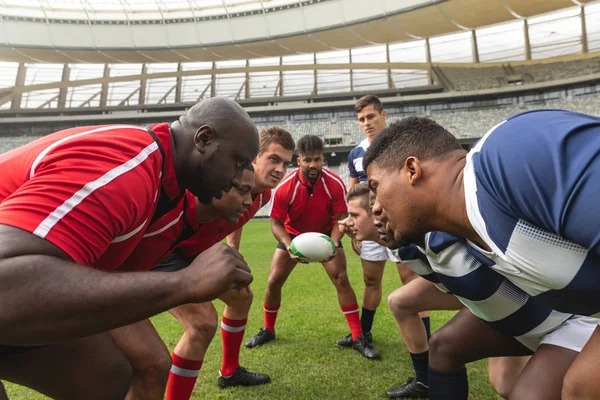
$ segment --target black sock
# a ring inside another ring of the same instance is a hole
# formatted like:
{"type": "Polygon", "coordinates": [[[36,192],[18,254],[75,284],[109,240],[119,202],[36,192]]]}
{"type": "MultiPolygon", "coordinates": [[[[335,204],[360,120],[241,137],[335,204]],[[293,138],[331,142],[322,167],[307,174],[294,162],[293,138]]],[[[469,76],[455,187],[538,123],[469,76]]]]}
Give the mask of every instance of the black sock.
{"type": "Polygon", "coordinates": [[[429,366],[428,361],[428,357],[429,351],[424,351],[426,352],[416,354],[410,353],[411,360],[414,368],[416,377],[415,378],[417,381],[423,383],[424,385],[428,385],[428,370],[429,366]]]}
{"type": "Polygon", "coordinates": [[[426,332],[427,336],[427,340],[429,341],[431,335],[430,326],[430,317],[425,317],[421,318],[425,327],[426,332]]]}
{"type": "Polygon", "coordinates": [[[434,370],[430,366],[429,371],[429,388],[430,400],[467,400],[468,396],[468,381],[466,368],[462,368],[452,372],[442,372],[434,370]]]}
{"type": "Polygon", "coordinates": [[[363,307],[362,308],[362,312],[360,320],[361,326],[361,327],[363,334],[370,333],[372,329],[373,322],[376,310],[369,310],[363,307]]]}

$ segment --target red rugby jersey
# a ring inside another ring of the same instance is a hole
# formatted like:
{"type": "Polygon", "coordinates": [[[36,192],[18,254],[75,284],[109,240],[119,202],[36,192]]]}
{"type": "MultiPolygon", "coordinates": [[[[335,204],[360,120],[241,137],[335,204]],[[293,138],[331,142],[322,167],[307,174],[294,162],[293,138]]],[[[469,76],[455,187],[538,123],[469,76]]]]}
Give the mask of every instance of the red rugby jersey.
{"type": "Polygon", "coordinates": [[[177,206],[165,214],[149,226],[144,233],[141,240],[133,251],[122,264],[119,268],[119,271],[144,271],[152,269],[165,259],[174,250],[176,246],[182,239],[184,235],[190,234],[199,228],[196,215],[195,196],[188,191],[186,193],[177,206]]]}
{"type": "Polygon", "coordinates": [[[300,169],[296,169],[286,176],[274,191],[271,206],[270,217],[285,222],[285,229],[289,234],[296,235],[308,232],[317,232],[324,233],[333,229],[335,221],[335,215],[347,212],[346,188],[341,178],[323,167],[322,173],[313,186],[301,173],[300,169]]]}
{"type": "Polygon", "coordinates": [[[188,239],[179,244],[176,248],[179,253],[187,257],[194,257],[224,239],[231,233],[245,225],[264,205],[268,203],[271,198],[271,189],[267,188],[253,199],[253,203],[240,218],[237,223],[233,224],[221,219],[217,219],[209,223],[201,225],[197,231],[188,239]]]}
{"type": "Polygon", "coordinates": [[[154,213],[162,188],[170,199],[176,199],[181,193],[175,176],[169,124],[157,124],[152,127],[165,153],[164,161],[159,146],[145,128],[127,125],[113,125],[71,128],[46,136],[0,156],[0,224],[10,225],[27,231],[54,244],[79,264],[90,265],[100,269],[113,270],[123,262],[140,240],[154,213]],[[161,180],[162,162],[165,168],[161,180]]]}

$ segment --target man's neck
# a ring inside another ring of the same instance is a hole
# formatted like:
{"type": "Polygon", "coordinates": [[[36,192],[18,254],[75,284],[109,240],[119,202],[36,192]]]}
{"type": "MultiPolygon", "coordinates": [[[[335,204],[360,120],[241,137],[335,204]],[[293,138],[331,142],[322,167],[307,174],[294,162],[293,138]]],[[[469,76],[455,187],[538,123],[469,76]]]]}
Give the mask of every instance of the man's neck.
{"type": "Polygon", "coordinates": [[[197,222],[200,224],[205,224],[210,222],[214,220],[215,218],[213,214],[212,210],[210,206],[201,204],[196,198],[196,204],[195,202],[196,210],[196,214],[197,222]]]}
{"type": "Polygon", "coordinates": [[[457,154],[453,155],[448,162],[442,169],[447,171],[445,177],[448,183],[445,190],[438,192],[435,202],[435,230],[446,232],[460,236],[473,242],[485,249],[490,250],[477,233],[471,224],[467,213],[464,188],[464,169],[466,165],[466,153],[462,152],[457,152],[457,154]]]}

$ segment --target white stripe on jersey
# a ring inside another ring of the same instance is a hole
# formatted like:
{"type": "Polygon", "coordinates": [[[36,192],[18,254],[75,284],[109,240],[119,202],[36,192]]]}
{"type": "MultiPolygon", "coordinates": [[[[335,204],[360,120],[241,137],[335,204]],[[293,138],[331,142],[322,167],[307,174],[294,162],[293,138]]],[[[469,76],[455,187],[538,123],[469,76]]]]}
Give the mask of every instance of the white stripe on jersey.
{"type": "Polygon", "coordinates": [[[506,122],[506,119],[490,129],[476,144],[467,154],[466,163],[463,174],[465,203],[468,219],[475,230],[481,238],[496,254],[503,255],[503,253],[495,244],[488,235],[485,223],[479,209],[477,197],[477,187],[472,158],[474,153],[479,152],[485,141],[498,127],[506,122]]]}
{"type": "Polygon", "coordinates": [[[111,243],[116,243],[124,241],[132,237],[142,230],[146,224],[147,220],[146,218],[142,224],[132,231],[128,233],[114,238],[111,243]]]}
{"type": "Polygon", "coordinates": [[[279,183],[272,192],[271,197],[270,205],[268,213],[269,217],[271,215],[273,206],[273,200],[278,189],[288,181],[296,176],[295,172],[299,169],[297,168],[290,172],[290,173],[287,178],[286,178],[279,183]]]}
{"type": "Polygon", "coordinates": [[[72,135],[61,139],[51,144],[42,151],[36,158],[32,164],[30,171],[30,180],[34,176],[36,167],[47,154],[52,150],[58,146],[72,139],[98,132],[107,131],[115,129],[136,129],[146,131],[146,129],[138,126],[126,125],[112,125],[81,132],[72,135]]]}
{"type": "Polygon", "coordinates": [[[144,234],[143,238],[151,237],[159,234],[165,231],[177,223],[182,217],[184,213],[184,211],[182,211],[177,217],[166,225],[164,227],[152,232],[144,234]]]}
{"type": "Polygon", "coordinates": [[[338,178],[330,172],[324,168],[323,167],[323,172],[329,177],[332,179],[340,185],[342,189],[342,193],[344,194],[343,198],[346,205],[346,207],[348,203],[347,202],[346,196],[347,192],[346,188],[343,182],[338,178]]]}
{"type": "Polygon", "coordinates": [[[154,151],[158,150],[158,144],[154,141],[145,148],[137,155],[133,158],[109,171],[101,177],[93,181],[86,184],[69,198],[63,204],[59,206],[42,221],[34,231],[33,234],[44,239],[49,232],[59,221],[96,190],[108,184],[120,176],[133,169],[145,161],[154,151]]]}

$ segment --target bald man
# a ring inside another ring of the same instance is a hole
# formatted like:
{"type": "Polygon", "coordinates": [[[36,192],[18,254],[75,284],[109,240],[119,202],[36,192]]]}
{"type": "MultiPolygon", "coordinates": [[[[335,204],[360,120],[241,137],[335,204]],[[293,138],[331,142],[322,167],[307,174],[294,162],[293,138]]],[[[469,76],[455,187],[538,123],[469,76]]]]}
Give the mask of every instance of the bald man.
{"type": "Polygon", "coordinates": [[[186,189],[205,204],[240,184],[243,171],[258,153],[258,132],[248,115],[236,102],[216,97],[197,104],[171,124],[155,124],[145,128],[126,125],[115,125],[73,128],[51,134],[0,156],[0,284],[0,378],[30,387],[52,398],[121,399],[126,395],[131,377],[131,366],[106,331],[135,322],[185,303],[211,301],[230,289],[246,287],[252,280],[249,268],[237,251],[225,245],[216,245],[198,257],[184,270],[173,273],[113,273],[135,248],[149,225],[177,205],[186,189]]]}

